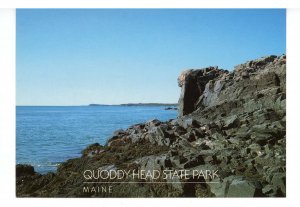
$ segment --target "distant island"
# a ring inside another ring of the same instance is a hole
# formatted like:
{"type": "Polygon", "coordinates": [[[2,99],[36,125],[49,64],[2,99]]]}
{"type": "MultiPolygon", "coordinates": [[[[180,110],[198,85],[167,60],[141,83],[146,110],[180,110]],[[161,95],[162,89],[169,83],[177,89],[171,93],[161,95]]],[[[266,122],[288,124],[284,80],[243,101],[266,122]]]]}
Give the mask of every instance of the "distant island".
{"type": "Polygon", "coordinates": [[[127,103],[125,104],[118,104],[114,105],[100,104],[90,104],[87,106],[176,106],[179,104],[175,103],[127,103]]]}

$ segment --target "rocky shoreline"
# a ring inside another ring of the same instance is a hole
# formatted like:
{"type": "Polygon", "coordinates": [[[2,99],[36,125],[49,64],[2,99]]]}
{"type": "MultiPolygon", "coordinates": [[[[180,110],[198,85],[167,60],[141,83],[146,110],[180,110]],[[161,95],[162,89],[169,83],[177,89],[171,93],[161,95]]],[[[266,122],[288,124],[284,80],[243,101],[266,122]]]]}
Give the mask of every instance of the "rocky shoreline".
{"type": "Polygon", "coordinates": [[[187,70],[181,73],[178,79],[178,84],[181,88],[181,93],[178,105],[179,118],[165,122],[154,120],[132,126],[125,130],[117,130],[104,146],[95,143],[83,150],[80,158],[70,159],[60,165],[56,173],[48,173],[44,175],[35,172],[32,166],[24,165],[16,165],[16,192],[18,197],[286,197],[286,55],[265,57],[238,65],[231,72],[215,67],[187,70]],[[116,181],[95,177],[89,181],[84,175],[87,169],[94,169],[106,171],[131,172],[125,177],[116,181]],[[170,178],[158,178],[155,183],[151,178],[134,180],[134,172],[149,171],[159,172],[173,172],[187,173],[183,179],[181,174],[170,178]],[[190,172],[216,172],[216,177],[195,176],[190,172]],[[105,190],[96,190],[100,182],[103,189],[111,185],[112,193],[105,190]]]}

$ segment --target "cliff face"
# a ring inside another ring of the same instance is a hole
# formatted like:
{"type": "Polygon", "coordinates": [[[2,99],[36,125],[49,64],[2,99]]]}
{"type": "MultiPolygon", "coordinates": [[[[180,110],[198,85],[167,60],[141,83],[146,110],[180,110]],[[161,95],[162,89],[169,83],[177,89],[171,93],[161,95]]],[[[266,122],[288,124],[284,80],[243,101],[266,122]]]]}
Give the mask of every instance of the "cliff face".
{"type": "Polygon", "coordinates": [[[193,69],[187,70],[182,72],[178,78],[178,84],[181,89],[181,93],[179,101],[179,116],[185,115],[190,113],[194,111],[201,106],[199,104],[206,104],[207,100],[202,100],[204,95],[212,89],[217,93],[223,88],[220,81],[217,82],[214,89],[212,85],[213,80],[217,80],[219,77],[224,75],[229,72],[223,70],[219,70],[218,67],[209,67],[207,68],[199,69],[195,70],[193,69]]]}
{"type": "Polygon", "coordinates": [[[286,134],[285,118],[286,88],[286,56],[269,56],[239,65],[231,72],[213,67],[201,69],[184,71],[178,78],[178,84],[181,88],[181,93],[179,101],[179,115],[177,119],[164,122],[153,120],[141,124],[137,124],[125,130],[116,131],[105,147],[95,143],[82,151],[82,157],[69,160],[59,166],[57,173],[50,173],[43,175],[33,172],[31,166],[17,166],[17,196],[23,196],[88,197],[92,196],[107,197],[179,197],[193,196],[198,197],[224,197],[285,196],[285,162],[286,154],[285,150],[286,134]],[[190,171],[185,178],[163,179],[156,183],[147,180],[143,183],[127,183],[134,181],[131,175],[123,179],[121,183],[110,182],[113,188],[112,194],[91,192],[87,193],[82,190],[85,180],[82,175],[84,170],[93,168],[121,170],[156,170],[160,172],[166,170],[176,171],[185,170],[190,171]],[[217,176],[192,176],[193,171],[217,172],[217,176]]]}
{"type": "MultiPolygon", "coordinates": [[[[231,109],[239,109],[244,112],[248,112],[263,108],[281,109],[285,110],[285,106],[280,103],[276,102],[278,98],[285,96],[285,79],[286,75],[285,70],[285,56],[270,56],[248,62],[244,64],[237,65],[233,71],[229,72],[225,70],[220,70],[216,67],[211,67],[195,70],[189,70],[185,71],[179,76],[178,81],[179,86],[182,88],[179,103],[179,114],[180,116],[189,114],[196,111],[197,113],[202,115],[213,108],[218,110],[220,116],[227,116],[231,109]],[[231,108],[226,110],[227,114],[225,114],[216,108],[221,108],[226,105],[231,108]],[[234,106],[234,103],[240,103],[240,106],[234,106]],[[229,106],[231,102],[233,106],[229,106]],[[248,108],[250,104],[252,108],[248,108]]],[[[209,120],[215,120],[210,115],[209,120]]]]}

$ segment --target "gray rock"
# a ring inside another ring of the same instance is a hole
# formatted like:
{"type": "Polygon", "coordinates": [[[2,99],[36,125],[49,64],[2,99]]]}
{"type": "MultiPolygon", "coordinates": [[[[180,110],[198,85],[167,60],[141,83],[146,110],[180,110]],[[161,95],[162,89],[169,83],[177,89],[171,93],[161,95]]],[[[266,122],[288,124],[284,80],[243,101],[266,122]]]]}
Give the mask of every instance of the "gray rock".
{"type": "Polygon", "coordinates": [[[164,145],[169,146],[171,143],[171,139],[166,136],[167,134],[165,130],[160,126],[156,127],[154,127],[150,128],[145,137],[145,139],[149,140],[151,143],[156,144],[162,146],[164,145]]]}
{"type": "Polygon", "coordinates": [[[229,128],[238,127],[240,122],[239,123],[239,119],[237,115],[232,115],[234,116],[231,116],[226,119],[225,118],[225,123],[224,128],[228,129],[229,128]]]}
{"type": "Polygon", "coordinates": [[[135,162],[141,166],[140,168],[141,170],[145,170],[147,172],[153,172],[153,170],[157,170],[160,171],[164,169],[168,166],[167,156],[165,155],[161,155],[157,156],[153,155],[154,156],[149,156],[143,157],[135,161],[135,162]]]}
{"type": "Polygon", "coordinates": [[[211,193],[212,193],[217,197],[226,197],[227,193],[226,191],[228,190],[229,182],[225,180],[225,181],[222,182],[221,179],[217,178],[217,179],[212,180],[212,182],[208,182],[208,185],[210,189],[211,193]]]}
{"type": "Polygon", "coordinates": [[[195,119],[191,118],[188,118],[184,119],[179,119],[178,124],[183,127],[183,128],[187,130],[189,128],[197,128],[201,126],[199,124],[195,119]]]}
{"type": "Polygon", "coordinates": [[[262,189],[262,193],[266,195],[270,195],[274,193],[274,191],[272,185],[267,185],[262,189]]]}
{"type": "Polygon", "coordinates": [[[195,70],[188,70],[181,73],[178,79],[178,84],[181,88],[181,93],[178,104],[178,108],[179,116],[182,116],[188,114],[192,112],[196,109],[196,105],[200,96],[202,95],[205,89],[206,84],[211,80],[223,74],[225,70],[220,70],[216,67],[209,67],[207,68],[195,70]]]}
{"type": "Polygon", "coordinates": [[[227,197],[255,197],[256,193],[258,192],[259,188],[258,184],[254,182],[242,179],[243,178],[237,178],[239,179],[234,179],[229,186],[228,190],[227,197]]]}
{"type": "Polygon", "coordinates": [[[286,177],[285,173],[276,173],[273,175],[272,182],[271,180],[272,185],[275,190],[276,191],[280,190],[281,193],[285,195],[286,191],[286,177]]]}
{"type": "Polygon", "coordinates": [[[159,120],[155,119],[151,120],[150,120],[145,123],[145,125],[148,129],[149,128],[155,127],[160,125],[161,123],[159,120]]]}

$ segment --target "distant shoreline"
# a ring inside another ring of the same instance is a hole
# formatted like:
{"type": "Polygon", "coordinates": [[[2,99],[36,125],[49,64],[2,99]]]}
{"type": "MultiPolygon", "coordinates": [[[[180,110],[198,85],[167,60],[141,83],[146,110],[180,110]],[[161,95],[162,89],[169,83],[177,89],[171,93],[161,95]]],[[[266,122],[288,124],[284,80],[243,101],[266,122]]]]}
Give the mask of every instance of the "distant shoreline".
{"type": "Polygon", "coordinates": [[[176,104],[174,103],[128,103],[124,104],[119,104],[113,105],[97,104],[90,104],[87,106],[177,106],[177,102],[176,104]]]}
{"type": "Polygon", "coordinates": [[[97,104],[79,105],[16,105],[16,107],[71,107],[94,106],[176,106],[179,104],[175,103],[128,103],[124,104],[97,104]]]}

